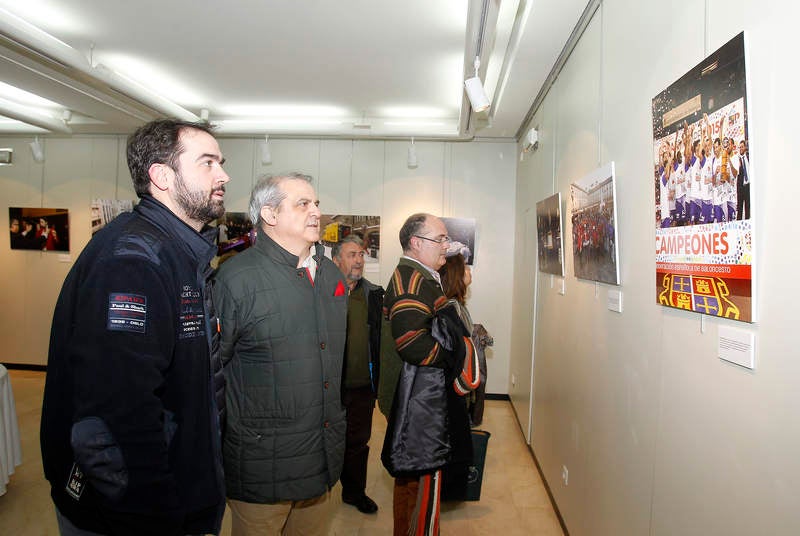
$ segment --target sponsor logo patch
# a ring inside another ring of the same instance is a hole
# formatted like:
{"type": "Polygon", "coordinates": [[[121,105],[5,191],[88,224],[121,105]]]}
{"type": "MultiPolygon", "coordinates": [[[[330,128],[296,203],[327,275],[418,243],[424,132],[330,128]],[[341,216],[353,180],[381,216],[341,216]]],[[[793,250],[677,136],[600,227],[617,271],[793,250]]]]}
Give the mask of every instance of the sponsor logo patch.
{"type": "Polygon", "coordinates": [[[107,329],[114,331],[125,331],[137,333],[145,333],[146,329],[147,303],[146,297],[141,295],[125,293],[111,293],[109,296],[108,320],[107,329]]]}
{"type": "Polygon", "coordinates": [[[66,492],[76,500],[80,500],[82,494],[85,486],[85,476],[82,472],[77,463],[74,463],[68,479],[66,487],[66,492]]]}
{"type": "Polygon", "coordinates": [[[184,339],[205,336],[205,318],[202,294],[199,289],[190,285],[183,285],[180,300],[180,307],[179,328],[178,339],[184,339]]]}

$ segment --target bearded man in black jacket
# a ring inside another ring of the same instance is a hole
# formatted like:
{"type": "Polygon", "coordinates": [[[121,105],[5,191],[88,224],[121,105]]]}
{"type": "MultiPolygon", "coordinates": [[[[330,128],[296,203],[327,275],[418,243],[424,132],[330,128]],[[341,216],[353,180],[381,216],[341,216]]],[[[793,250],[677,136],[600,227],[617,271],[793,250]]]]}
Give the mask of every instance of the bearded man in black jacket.
{"type": "Polygon", "coordinates": [[[220,424],[224,419],[224,387],[219,354],[218,325],[210,294],[210,261],[215,254],[214,230],[205,224],[223,215],[225,185],[230,179],[223,169],[221,151],[208,125],[169,119],[143,125],[128,141],[128,165],[140,202],[132,213],[122,214],[91,239],[65,280],[54,312],[40,432],[44,475],[50,481],[60,532],[71,535],[175,535],[219,533],[224,506],[220,424]]]}

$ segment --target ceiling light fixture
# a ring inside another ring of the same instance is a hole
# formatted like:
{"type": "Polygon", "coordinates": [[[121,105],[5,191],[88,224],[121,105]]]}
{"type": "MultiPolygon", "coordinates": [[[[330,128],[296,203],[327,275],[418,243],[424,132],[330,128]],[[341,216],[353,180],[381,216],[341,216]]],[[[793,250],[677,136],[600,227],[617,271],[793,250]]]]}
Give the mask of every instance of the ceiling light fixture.
{"type": "Polygon", "coordinates": [[[43,163],[45,159],[44,152],[44,148],[37,135],[34,140],[34,141],[29,144],[34,161],[38,163],[43,163]]]}
{"type": "Polygon", "coordinates": [[[414,142],[413,136],[411,139],[411,143],[408,149],[407,158],[407,167],[410,169],[414,169],[418,167],[418,163],[417,154],[414,142]]]}
{"type": "Polygon", "coordinates": [[[476,56],[474,62],[475,76],[470,78],[466,79],[464,83],[467,94],[474,112],[478,113],[489,109],[490,103],[478,74],[480,66],[480,60],[479,56],[476,56]]]}
{"type": "MultiPolygon", "coordinates": [[[[127,96],[164,115],[174,116],[187,121],[197,121],[198,117],[191,112],[129,78],[101,64],[93,65],[77,50],[24,20],[0,8],[0,33],[6,39],[49,59],[65,65],[106,84],[114,90],[127,96]]],[[[65,131],[62,124],[62,129],[43,128],[68,133],[72,131],[65,131]]],[[[41,126],[32,122],[36,126],[41,126]]]]}
{"type": "Polygon", "coordinates": [[[309,125],[313,126],[324,125],[341,125],[343,121],[336,119],[324,119],[300,117],[293,117],[277,118],[263,117],[265,118],[241,119],[225,119],[217,121],[221,130],[225,126],[233,126],[240,127],[245,126],[252,129],[261,128],[265,125],[270,125],[270,128],[280,128],[287,125],[309,125]]]}
{"type": "Polygon", "coordinates": [[[58,119],[47,113],[22,105],[10,100],[0,97],[0,115],[40,128],[50,131],[68,134],[72,133],[71,129],[63,120],[58,119]]]}
{"type": "Polygon", "coordinates": [[[362,116],[360,120],[353,121],[353,129],[371,129],[373,124],[369,121],[366,116],[366,112],[362,112],[362,116]]]}
{"type": "Polygon", "coordinates": [[[271,152],[269,142],[269,136],[265,134],[265,143],[261,149],[261,161],[262,165],[268,165],[272,163],[271,152]]]}
{"type": "Polygon", "coordinates": [[[386,126],[421,127],[428,127],[443,126],[446,124],[442,121],[428,121],[424,120],[416,121],[411,120],[407,121],[385,121],[384,124],[386,126]]]}

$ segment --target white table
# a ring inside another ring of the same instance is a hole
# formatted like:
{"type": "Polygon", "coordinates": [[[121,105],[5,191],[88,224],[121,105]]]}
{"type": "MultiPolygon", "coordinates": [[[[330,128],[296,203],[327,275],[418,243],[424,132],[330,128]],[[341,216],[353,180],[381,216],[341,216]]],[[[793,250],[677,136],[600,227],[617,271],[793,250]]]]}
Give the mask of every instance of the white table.
{"type": "Polygon", "coordinates": [[[2,421],[0,425],[0,496],[6,492],[6,485],[9,481],[9,476],[14,473],[15,468],[21,464],[21,445],[14,399],[7,369],[0,363],[0,417],[2,421]]]}

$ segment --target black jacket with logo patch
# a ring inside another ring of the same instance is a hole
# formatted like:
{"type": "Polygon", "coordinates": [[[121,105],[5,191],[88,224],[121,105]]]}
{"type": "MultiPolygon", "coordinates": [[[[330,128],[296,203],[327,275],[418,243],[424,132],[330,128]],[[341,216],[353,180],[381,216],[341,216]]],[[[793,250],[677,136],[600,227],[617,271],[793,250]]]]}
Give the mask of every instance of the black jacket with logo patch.
{"type": "Polygon", "coordinates": [[[216,250],[207,233],[199,234],[152,197],[145,195],[132,213],[122,214],[92,238],[67,276],[58,299],[53,318],[41,426],[41,444],[44,469],[56,508],[77,527],[103,534],[179,535],[218,532],[224,507],[224,486],[221,461],[220,422],[224,417],[224,386],[219,357],[218,324],[210,297],[210,262],[216,250]]]}

